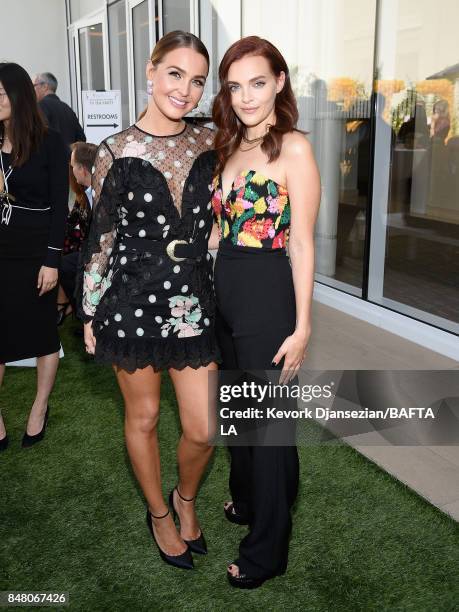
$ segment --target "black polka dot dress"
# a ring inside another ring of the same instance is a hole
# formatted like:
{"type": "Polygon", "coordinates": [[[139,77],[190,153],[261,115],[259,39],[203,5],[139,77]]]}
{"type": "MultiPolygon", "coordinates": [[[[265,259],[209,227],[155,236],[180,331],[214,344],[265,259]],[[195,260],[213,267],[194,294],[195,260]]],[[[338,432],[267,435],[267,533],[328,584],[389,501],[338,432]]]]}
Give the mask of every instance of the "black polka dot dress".
{"type": "Polygon", "coordinates": [[[96,338],[96,361],[114,364],[128,371],[151,366],[157,371],[170,368],[182,369],[188,366],[195,368],[220,360],[214,333],[213,261],[206,248],[213,222],[210,193],[215,162],[211,129],[187,123],[183,131],[177,135],[160,137],[145,132],[135,125],[105,140],[98,149],[93,174],[93,218],[88,240],[84,248],[82,280],[82,314],[85,321],[93,320],[93,331],[96,338]],[[186,251],[177,256],[176,240],[194,247],[192,256],[186,251]]]}

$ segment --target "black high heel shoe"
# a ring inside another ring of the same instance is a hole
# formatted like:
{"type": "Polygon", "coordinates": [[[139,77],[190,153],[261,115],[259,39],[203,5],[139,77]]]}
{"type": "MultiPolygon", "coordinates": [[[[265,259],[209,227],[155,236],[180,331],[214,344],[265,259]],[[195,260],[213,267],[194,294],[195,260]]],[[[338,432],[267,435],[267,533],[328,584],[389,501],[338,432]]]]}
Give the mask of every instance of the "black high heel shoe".
{"type": "Polygon", "coordinates": [[[48,405],[47,408],[44,419],[43,426],[40,432],[34,435],[29,435],[26,430],[23,437],[22,442],[22,448],[30,447],[39,442],[44,438],[45,433],[47,425],[50,407],[48,405]]]}
{"type": "MultiPolygon", "coordinates": [[[[230,585],[236,588],[245,589],[254,589],[260,587],[263,583],[272,578],[286,574],[287,564],[284,564],[278,571],[272,574],[262,577],[251,577],[244,573],[239,573],[239,576],[233,576],[227,569],[227,577],[230,585]]],[[[240,567],[238,561],[234,561],[231,565],[236,565],[240,572],[240,567]]]]}
{"type": "MultiPolygon", "coordinates": [[[[192,552],[199,554],[205,555],[208,551],[206,542],[203,534],[201,530],[201,532],[197,539],[189,540],[184,540],[189,547],[192,552]]],[[[174,521],[179,518],[173,502],[173,495],[175,489],[180,499],[186,502],[191,502],[195,500],[195,497],[188,499],[183,497],[180,493],[177,486],[170,492],[169,499],[169,506],[172,511],[174,521]]]]}
{"type": "Polygon", "coordinates": [[[71,302],[65,302],[63,303],[58,303],[57,306],[57,326],[61,326],[64,322],[67,316],[72,315],[73,315],[73,309],[69,312],[67,312],[68,307],[71,306],[71,302]]]}
{"type": "Polygon", "coordinates": [[[156,539],[153,529],[152,518],[159,519],[166,518],[169,514],[169,510],[162,516],[154,516],[147,507],[147,511],[146,518],[148,527],[162,559],[166,563],[177,568],[190,570],[194,568],[193,559],[189,548],[186,549],[185,552],[179,555],[168,555],[161,549],[156,539]]]}
{"type": "Polygon", "coordinates": [[[8,435],[4,435],[6,436],[0,440],[0,452],[5,450],[7,449],[9,444],[9,440],[8,435]]]}

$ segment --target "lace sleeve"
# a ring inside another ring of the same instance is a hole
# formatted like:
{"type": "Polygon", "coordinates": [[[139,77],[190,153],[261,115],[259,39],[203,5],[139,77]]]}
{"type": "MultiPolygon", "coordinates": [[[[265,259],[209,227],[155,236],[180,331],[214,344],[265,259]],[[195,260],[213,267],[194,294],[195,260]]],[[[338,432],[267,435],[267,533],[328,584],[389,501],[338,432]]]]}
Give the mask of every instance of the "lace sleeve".
{"type": "Polygon", "coordinates": [[[118,220],[117,201],[115,196],[117,184],[117,178],[113,165],[114,157],[107,144],[102,143],[97,150],[95,164],[92,175],[92,194],[93,198],[92,219],[88,236],[82,251],[82,312],[80,311],[81,318],[86,322],[92,319],[101,298],[109,285],[109,281],[103,276],[116,238],[116,225],[118,220]]]}

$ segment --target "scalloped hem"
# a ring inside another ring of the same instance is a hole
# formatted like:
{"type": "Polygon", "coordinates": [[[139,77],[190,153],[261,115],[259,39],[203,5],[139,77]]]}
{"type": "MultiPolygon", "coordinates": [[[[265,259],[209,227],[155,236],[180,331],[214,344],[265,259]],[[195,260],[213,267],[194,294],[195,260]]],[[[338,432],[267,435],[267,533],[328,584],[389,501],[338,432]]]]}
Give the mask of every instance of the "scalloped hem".
{"type": "Polygon", "coordinates": [[[215,339],[209,335],[186,338],[149,338],[123,339],[108,337],[99,334],[96,341],[95,361],[98,363],[114,365],[130,373],[136,370],[151,366],[156,373],[171,368],[179,370],[189,367],[196,369],[206,366],[213,362],[222,363],[221,355],[215,339]]]}

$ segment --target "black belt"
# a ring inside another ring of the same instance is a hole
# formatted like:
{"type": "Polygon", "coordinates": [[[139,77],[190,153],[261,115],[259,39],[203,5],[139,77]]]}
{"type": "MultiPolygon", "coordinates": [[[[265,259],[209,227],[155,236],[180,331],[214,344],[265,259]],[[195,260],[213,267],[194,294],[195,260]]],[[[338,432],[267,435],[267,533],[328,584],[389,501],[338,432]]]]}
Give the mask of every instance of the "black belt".
{"type": "Polygon", "coordinates": [[[170,242],[150,240],[141,238],[124,238],[115,248],[116,252],[120,251],[120,246],[123,245],[130,250],[132,249],[141,253],[149,253],[157,255],[164,254],[168,255],[171,260],[178,262],[187,259],[194,259],[198,260],[206,255],[207,251],[207,241],[192,242],[190,243],[183,239],[175,239],[170,242]]]}

